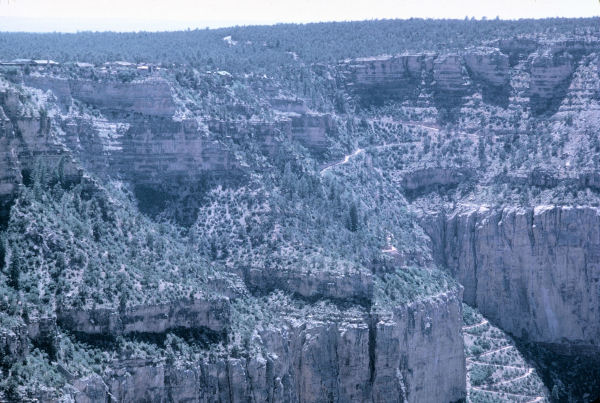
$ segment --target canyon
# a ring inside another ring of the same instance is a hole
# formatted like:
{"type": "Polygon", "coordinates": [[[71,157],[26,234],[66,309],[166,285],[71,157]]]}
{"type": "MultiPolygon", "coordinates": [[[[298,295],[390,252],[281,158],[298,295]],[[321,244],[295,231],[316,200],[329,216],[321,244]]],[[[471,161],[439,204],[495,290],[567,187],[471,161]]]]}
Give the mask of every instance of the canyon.
{"type": "Polygon", "coordinates": [[[109,401],[426,402],[475,401],[482,393],[515,400],[560,401],[570,394],[590,402],[599,386],[582,382],[567,385],[541,361],[524,360],[528,343],[570,360],[588,357],[593,378],[600,362],[600,139],[599,38],[573,34],[567,39],[547,33],[482,41],[461,49],[415,51],[314,63],[299,61],[279,76],[177,66],[141,70],[133,64],[22,66],[0,73],[0,214],[2,283],[7,295],[0,316],[0,373],[17,382],[0,389],[0,401],[29,398],[47,401],[105,402],[109,401]],[[493,351],[489,341],[503,340],[518,365],[483,361],[493,351]],[[24,368],[52,368],[53,379],[39,380],[24,368]],[[523,371],[505,378],[493,367],[503,365],[503,371],[523,371]],[[490,382],[475,383],[483,365],[490,382]],[[480,324],[464,323],[476,308],[480,324]],[[103,243],[110,233],[123,249],[103,243]],[[73,230],[59,227],[66,220],[73,230]]]}

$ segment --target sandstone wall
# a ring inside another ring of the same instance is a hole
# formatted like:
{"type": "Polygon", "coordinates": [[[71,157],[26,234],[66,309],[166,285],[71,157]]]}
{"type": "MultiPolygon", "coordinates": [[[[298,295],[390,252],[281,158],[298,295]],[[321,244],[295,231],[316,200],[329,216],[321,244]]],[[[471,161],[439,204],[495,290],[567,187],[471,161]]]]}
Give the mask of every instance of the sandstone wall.
{"type": "Polygon", "coordinates": [[[203,359],[192,365],[179,367],[163,361],[157,362],[146,360],[122,360],[102,379],[89,377],[77,380],[74,385],[78,391],[75,397],[76,402],[104,402],[108,391],[116,401],[131,402],[135,401],[264,402],[446,402],[455,401],[465,397],[465,365],[461,329],[461,290],[455,290],[374,315],[358,311],[350,311],[337,318],[307,317],[289,316],[283,326],[267,327],[252,339],[262,347],[248,357],[216,357],[212,359],[203,359]]]}
{"type": "Polygon", "coordinates": [[[320,113],[309,112],[298,116],[292,116],[291,121],[291,137],[312,150],[324,152],[330,144],[327,136],[329,132],[333,130],[333,121],[331,115],[320,113]]]}
{"type": "Polygon", "coordinates": [[[135,112],[147,115],[172,116],[176,108],[170,86],[167,81],[161,78],[153,77],[138,81],[127,82],[107,81],[95,81],[83,79],[67,79],[55,77],[25,75],[23,79],[25,85],[46,91],[51,90],[61,103],[70,103],[73,98],[92,105],[102,110],[120,112],[124,111],[135,112]]]}
{"type": "Polygon", "coordinates": [[[381,316],[375,324],[376,333],[374,388],[374,401],[391,401],[388,396],[394,396],[397,389],[401,386],[407,402],[453,402],[465,398],[465,383],[466,375],[462,333],[456,326],[462,319],[462,307],[460,303],[462,296],[462,289],[444,293],[394,308],[392,318],[381,316]],[[403,379],[400,384],[397,379],[403,379]]]}
{"type": "Polygon", "coordinates": [[[51,132],[51,119],[37,110],[27,113],[19,94],[7,89],[0,91],[0,227],[7,218],[9,207],[18,188],[32,171],[38,161],[43,161],[51,169],[58,166],[59,162],[63,159],[64,173],[64,180],[78,181],[82,173],[73,162],[64,148],[55,139],[51,132]]]}
{"type": "Polygon", "coordinates": [[[308,299],[327,298],[344,301],[366,302],[372,300],[373,288],[373,278],[371,272],[363,268],[347,270],[342,267],[337,268],[326,268],[310,271],[300,268],[290,268],[286,270],[270,270],[266,268],[250,268],[245,271],[245,280],[249,287],[264,292],[268,292],[278,289],[287,291],[308,299]]]}
{"type": "Polygon", "coordinates": [[[72,331],[89,335],[106,335],[113,336],[132,333],[161,333],[178,328],[197,329],[205,328],[217,332],[224,332],[229,325],[229,300],[225,298],[214,298],[206,300],[199,299],[175,301],[161,304],[134,306],[121,311],[113,308],[99,308],[94,310],[72,309],[64,310],[58,313],[58,322],[64,327],[72,331]]]}
{"type": "Polygon", "coordinates": [[[464,56],[465,63],[474,78],[481,80],[490,85],[497,87],[505,86],[509,84],[509,76],[510,70],[508,56],[496,49],[478,49],[467,52],[464,56]]]}
{"type": "Polygon", "coordinates": [[[555,113],[565,95],[575,71],[583,57],[598,50],[596,42],[570,41],[542,45],[530,39],[515,38],[498,42],[499,49],[493,47],[471,48],[458,53],[404,55],[363,58],[346,61],[339,66],[343,83],[365,105],[379,105],[388,100],[408,100],[414,102],[426,100],[429,106],[453,110],[463,105],[464,97],[479,91],[485,102],[507,108],[514,90],[511,86],[511,74],[519,75],[527,72],[526,80],[529,88],[522,96],[528,97],[534,114],[555,113]]]}
{"type": "Polygon", "coordinates": [[[426,193],[441,188],[455,186],[470,179],[474,174],[474,170],[470,168],[441,168],[431,167],[411,171],[404,174],[401,183],[404,190],[409,194],[415,194],[426,193]]]}
{"type": "Polygon", "coordinates": [[[534,208],[511,207],[495,212],[482,207],[457,212],[445,218],[441,216],[425,225],[432,238],[438,261],[448,267],[465,288],[464,301],[473,305],[507,332],[532,341],[552,344],[569,349],[576,348],[600,353],[600,321],[598,314],[600,307],[600,210],[592,207],[539,206],[534,208]]]}
{"type": "Polygon", "coordinates": [[[576,67],[576,63],[572,55],[566,52],[558,54],[539,54],[532,57],[531,64],[531,78],[529,90],[529,94],[534,112],[542,112],[551,107],[556,107],[564,97],[570,81],[576,67]]]}

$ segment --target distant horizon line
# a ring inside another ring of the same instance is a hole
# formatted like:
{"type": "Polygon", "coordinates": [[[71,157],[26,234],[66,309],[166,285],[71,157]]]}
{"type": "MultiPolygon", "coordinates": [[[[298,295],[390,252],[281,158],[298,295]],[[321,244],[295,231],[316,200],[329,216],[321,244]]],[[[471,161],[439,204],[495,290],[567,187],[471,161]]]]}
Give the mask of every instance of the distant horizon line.
{"type": "Polygon", "coordinates": [[[491,17],[484,17],[466,16],[462,18],[428,18],[420,17],[398,18],[383,18],[315,21],[255,21],[251,22],[231,20],[216,21],[200,21],[140,19],[114,18],[109,19],[101,18],[88,18],[84,19],[71,17],[60,18],[56,17],[47,18],[33,17],[16,17],[0,16],[0,22],[2,26],[0,33],[20,33],[43,34],[61,33],[66,34],[89,33],[135,33],[140,32],[155,33],[178,32],[192,30],[218,30],[232,28],[259,27],[283,25],[301,25],[360,22],[395,21],[409,21],[413,20],[432,21],[468,21],[489,22],[500,21],[513,22],[533,20],[549,20],[558,19],[562,20],[599,19],[600,15],[595,16],[565,17],[556,16],[513,18],[503,18],[499,16],[491,17]],[[58,23],[75,22],[81,23],[85,21],[91,25],[95,24],[109,25],[109,27],[91,27],[87,28],[75,27],[62,30],[48,27],[34,28],[29,27],[20,29],[17,27],[25,22],[37,22],[45,25],[58,23]],[[154,24],[158,26],[154,29],[149,29],[141,26],[126,28],[118,24],[154,24]],[[5,29],[7,21],[14,25],[5,29]]]}

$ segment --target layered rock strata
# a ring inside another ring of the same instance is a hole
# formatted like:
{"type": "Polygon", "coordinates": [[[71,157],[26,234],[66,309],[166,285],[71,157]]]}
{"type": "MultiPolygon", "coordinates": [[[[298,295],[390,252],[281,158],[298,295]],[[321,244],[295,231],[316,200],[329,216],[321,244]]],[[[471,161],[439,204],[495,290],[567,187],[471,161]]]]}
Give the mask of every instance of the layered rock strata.
{"type": "Polygon", "coordinates": [[[104,379],[96,376],[85,377],[72,383],[78,391],[74,399],[79,402],[105,401],[109,395],[119,401],[151,400],[155,401],[304,402],[425,402],[456,401],[465,397],[465,368],[460,319],[462,314],[460,290],[454,290],[392,309],[370,314],[361,309],[352,308],[325,316],[315,311],[306,316],[289,308],[283,323],[277,326],[267,326],[253,337],[261,349],[248,357],[223,356],[203,359],[189,366],[175,366],[168,362],[143,359],[123,359],[113,367],[104,379]]]}
{"type": "Polygon", "coordinates": [[[134,112],[143,114],[170,117],[175,113],[176,107],[169,83],[162,78],[152,77],[142,80],[129,82],[109,81],[105,82],[80,79],[66,79],[58,77],[23,75],[24,84],[31,87],[53,92],[62,103],[70,103],[72,98],[91,105],[106,112],[134,112]]]}
{"type": "Polygon", "coordinates": [[[531,61],[531,79],[529,91],[529,95],[531,99],[531,105],[534,113],[542,113],[548,110],[556,109],[564,97],[570,83],[570,79],[575,71],[576,66],[574,58],[571,54],[565,52],[558,54],[546,54],[535,55],[531,61]]]}
{"type": "Polygon", "coordinates": [[[457,185],[468,180],[474,176],[474,170],[470,168],[444,168],[430,167],[407,172],[402,179],[401,184],[406,193],[411,196],[427,193],[439,189],[446,189],[457,185]]]}
{"type": "Polygon", "coordinates": [[[88,335],[102,335],[113,336],[135,333],[163,333],[169,330],[182,329],[207,329],[219,333],[226,331],[230,323],[229,300],[225,298],[211,298],[174,301],[167,303],[152,305],[142,305],[122,309],[100,308],[92,310],[71,309],[60,311],[58,315],[58,322],[65,328],[71,331],[88,335]]]}
{"type": "Polygon", "coordinates": [[[344,302],[352,301],[369,305],[373,295],[373,278],[371,272],[362,268],[354,268],[345,270],[323,269],[312,271],[304,270],[300,268],[291,268],[287,270],[270,270],[266,268],[247,268],[244,274],[245,280],[249,287],[265,292],[280,289],[308,299],[328,298],[344,302]]]}
{"type": "Polygon", "coordinates": [[[428,53],[355,59],[346,61],[338,67],[347,89],[366,105],[379,105],[388,100],[415,101],[425,97],[431,105],[445,109],[460,108],[466,95],[481,92],[484,101],[506,108],[515,89],[511,88],[510,79],[512,72],[527,70],[528,92],[522,95],[527,97],[534,114],[554,113],[565,96],[573,75],[584,55],[590,55],[597,50],[595,42],[568,42],[542,45],[532,40],[515,38],[510,40],[503,40],[498,43],[499,49],[491,47],[472,48],[459,53],[434,54],[428,53]]]}

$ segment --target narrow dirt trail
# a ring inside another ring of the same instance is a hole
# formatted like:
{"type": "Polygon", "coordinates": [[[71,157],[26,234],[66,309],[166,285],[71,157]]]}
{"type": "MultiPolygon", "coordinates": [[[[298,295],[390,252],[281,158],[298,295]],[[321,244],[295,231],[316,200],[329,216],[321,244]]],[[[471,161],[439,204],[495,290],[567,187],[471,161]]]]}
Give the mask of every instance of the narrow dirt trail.
{"type": "Polygon", "coordinates": [[[509,383],[515,382],[521,379],[523,379],[529,376],[533,373],[533,369],[532,368],[528,368],[525,374],[512,378],[505,380],[500,381],[487,385],[491,387],[492,387],[509,383]]]}
{"type": "Polygon", "coordinates": [[[510,336],[504,334],[484,317],[478,316],[479,322],[471,325],[466,325],[462,327],[465,344],[467,375],[467,402],[496,401],[524,403],[548,401],[543,384],[538,377],[535,369],[524,360],[510,336]],[[473,346],[485,346],[478,355],[474,353],[473,346]],[[477,377],[477,385],[472,384],[471,376],[477,377]]]}
{"type": "Polygon", "coordinates": [[[360,148],[359,148],[352,153],[347,155],[340,161],[333,163],[330,164],[321,169],[320,172],[321,175],[327,171],[337,166],[342,165],[347,163],[354,157],[363,152],[364,152],[364,149],[360,148]]]}
{"type": "Polygon", "coordinates": [[[502,368],[514,369],[521,370],[525,370],[529,368],[525,366],[504,365],[502,364],[495,364],[489,363],[482,361],[473,360],[469,358],[467,358],[466,360],[468,364],[469,363],[482,365],[495,367],[502,368]]]}
{"type": "MultiPolygon", "coordinates": [[[[358,148],[352,153],[347,155],[341,160],[337,162],[331,163],[327,165],[320,170],[321,175],[327,171],[337,166],[345,164],[349,162],[352,158],[365,151],[365,148],[358,148]]],[[[430,125],[421,124],[412,122],[392,122],[402,125],[421,128],[438,132],[440,131],[440,128],[436,126],[430,125]]],[[[376,150],[382,150],[388,148],[405,144],[405,142],[395,142],[397,143],[392,143],[369,147],[369,149],[376,150]]]]}
{"type": "Polygon", "coordinates": [[[489,323],[485,318],[484,320],[476,324],[471,325],[467,326],[463,326],[462,329],[463,331],[472,329],[477,327],[482,326],[489,323]]]}
{"type": "MultiPolygon", "coordinates": [[[[527,400],[527,402],[543,401],[545,397],[539,396],[535,396],[505,392],[500,392],[487,390],[479,387],[471,386],[471,389],[476,390],[483,393],[492,394],[499,397],[503,398],[510,397],[514,397],[523,399],[527,398],[531,398],[534,400],[527,400]]],[[[506,400],[509,401],[511,400],[506,400]]]]}
{"type": "Polygon", "coordinates": [[[481,357],[490,355],[495,353],[501,351],[513,348],[515,347],[511,345],[507,345],[493,350],[491,350],[481,354],[479,354],[475,357],[481,357]]]}

